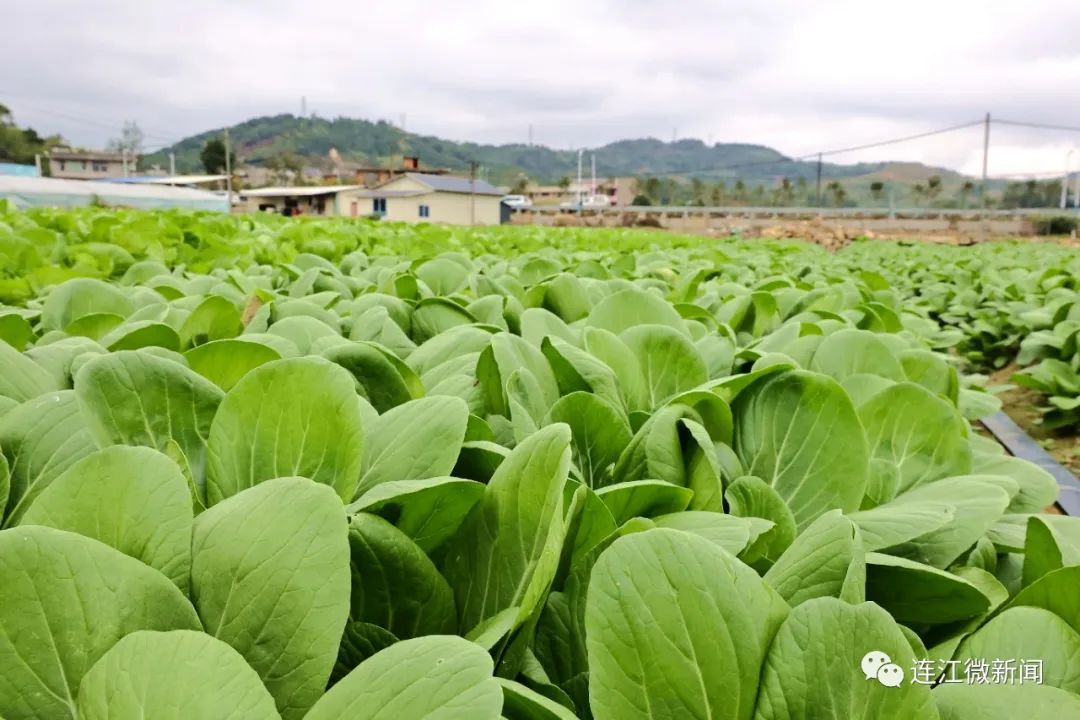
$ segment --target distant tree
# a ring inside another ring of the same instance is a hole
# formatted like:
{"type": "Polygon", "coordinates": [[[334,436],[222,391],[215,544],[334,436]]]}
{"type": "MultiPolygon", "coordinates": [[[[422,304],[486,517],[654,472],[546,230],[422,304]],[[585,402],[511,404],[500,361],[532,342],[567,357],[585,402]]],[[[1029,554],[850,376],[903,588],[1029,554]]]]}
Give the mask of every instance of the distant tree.
{"type": "Polygon", "coordinates": [[[884,188],[884,183],[881,181],[873,181],[870,185],[870,192],[872,197],[875,201],[879,201],[882,199],[884,188]]]}
{"type": "Polygon", "coordinates": [[[705,202],[705,197],[706,193],[705,184],[700,178],[695,177],[691,179],[691,188],[692,202],[696,205],[704,206],[705,202]]]}
{"type": "Polygon", "coordinates": [[[649,206],[652,204],[650,198],[643,194],[637,194],[633,199],[631,204],[635,206],[649,206]]]}
{"type": "Polygon", "coordinates": [[[830,200],[830,204],[834,207],[843,207],[846,200],[847,192],[840,182],[835,180],[828,183],[826,187],[826,192],[830,200]]]}
{"type": "MultiPolygon", "coordinates": [[[[35,162],[35,155],[44,155],[50,148],[64,142],[58,135],[42,138],[33,128],[21,128],[16,125],[14,117],[11,111],[7,106],[0,104],[0,161],[12,162],[19,164],[31,164],[35,162]]],[[[43,170],[47,169],[47,158],[43,156],[43,170]]]]}
{"type": "Polygon", "coordinates": [[[756,206],[764,205],[767,192],[763,184],[758,184],[752,190],[750,199],[752,204],[756,206]]]}
{"type": "Polygon", "coordinates": [[[916,183],[912,188],[912,194],[916,204],[920,204],[926,196],[927,191],[925,186],[920,183],[916,183]]]}
{"type": "Polygon", "coordinates": [[[965,181],[961,186],[959,190],[960,201],[963,208],[967,208],[970,195],[974,192],[975,186],[972,181],[965,181]]]}
{"type": "Polygon", "coordinates": [[[528,178],[522,174],[514,184],[511,189],[511,194],[523,195],[526,193],[528,186],[528,178]]]}
{"type": "Polygon", "coordinates": [[[710,195],[710,201],[712,205],[718,207],[724,205],[727,197],[727,189],[725,181],[719,181],[712,189],[710,195]]]}
{"type": "MultiPolygon", "coordinates": [[[[200,158],[205,171],[209,174],[223,174],[226,168],[225,155],[225,144],[221,139],[216,137],[207,141],[204,145],[200,153],[200,158]]],[[[237,167],[235,152],[230,151],[230,162],[233,169],[237,167]]]]}
{"type": "Polygon", "coordinates": [[[734,183],[733,190],[734,199],[738,202],[745,202],[747,198],[746,193],[746,187],[743,179],[739,179],[734,183]]]}
{"type": "Polygon", "coordinates": [[[122,127],[120,137],[109,140],[106,147],[111,151],[119,153],[125,151],[130,155],[134,156],[138,156],[142,151],[144,139],[144,134],[135,121],[126,121],[122,127]]]}
{"type": "Polygon", "coordinates": [[[794,202],[795,192],[791,180],[784,176],[774,193],[775,204],[781,206],[791,206],[794,202]]]}
{"type": "Polygon", "coordinates": [[[932,203],[940,194],[943,188],[942,183],[942,178],[938,175],[933,175],[927,179],[927,182],[925,192],[928,201],[932,203]]]}
{"type": "Polygon", "coordinates": [[[564,192],[568,190],[571,184],[571,179],[567,176],[562,176],[559,180],[557,184],[560,189],[564,192]]]}
{"type": "Polygon", "coordinates": [[[650,204],[655,204],[660,202],[662,189],[660,180],[655,177],[646,177],[643,182],[639,184],[640,190],[640,194],[650,199],[650,204]]]}
{"type": "Polygon", "coordinates": [[[808,180],[805,177],[799,176],[796,181],[796,192],[799,199],[799,202],[808,205],[814,205],[810,197],[808,180]]]}

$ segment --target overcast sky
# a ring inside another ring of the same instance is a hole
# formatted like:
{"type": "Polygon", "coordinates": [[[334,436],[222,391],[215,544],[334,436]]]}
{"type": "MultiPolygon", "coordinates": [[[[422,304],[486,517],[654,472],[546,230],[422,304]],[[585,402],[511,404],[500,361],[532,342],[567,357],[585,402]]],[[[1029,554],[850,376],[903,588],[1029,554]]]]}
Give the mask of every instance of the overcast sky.
{"type": "MultiPolygon", "coordinates": [[[[619,138],[690,136],[710,142],[758,142],[795,156],[978,120],[988,111],[1003,118],[1080,126],[1080,4],[1074,0],[909,0],[899,3],[835,0],[678,0],[548,0],[541,2],[406,0],[229,0],[97,0],[0,0],[0,101],[13,109],[17,121],[91,147],[101,145],[128,119],[140,123],[150,147],[266,113],[300,112],[301,95],[319,116],[343,115],[399,122],[404,112],[409,131],[480,142],[525,142],[531,122],[535,142],[563,148],[596,146],[619,138]]],[[[990,174],[1062,171],[1068,148],[1080,144],[1080,133],[1029,131],[995,126],[991,136],[990,174]]],[[[943,136],[831,158],[837,162],[894,159],[923,161],[977,173],[981,170],[981,127],[943,136]]]]}

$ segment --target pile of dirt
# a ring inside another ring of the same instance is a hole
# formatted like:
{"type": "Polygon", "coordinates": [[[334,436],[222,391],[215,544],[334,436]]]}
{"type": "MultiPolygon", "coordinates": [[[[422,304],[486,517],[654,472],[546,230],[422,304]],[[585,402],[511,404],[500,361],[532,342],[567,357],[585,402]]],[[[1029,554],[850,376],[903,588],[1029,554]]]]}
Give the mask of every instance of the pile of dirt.
{"type": "Polygon", "coordinates": [[[815,243],[830,250],[837,250],[859,238],[875,238],[875,233],[851,227],[845,227],[842,223],[828,222],[819,218],[809,220],[790,222],[768,227],[758,233],[760,237],[770,238],[797,239],[815,243]]]}

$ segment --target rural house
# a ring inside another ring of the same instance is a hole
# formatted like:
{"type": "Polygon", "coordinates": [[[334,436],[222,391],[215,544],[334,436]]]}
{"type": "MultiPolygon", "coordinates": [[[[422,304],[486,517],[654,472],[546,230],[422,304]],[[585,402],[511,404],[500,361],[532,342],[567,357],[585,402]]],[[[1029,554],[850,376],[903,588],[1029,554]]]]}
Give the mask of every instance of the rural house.
{"type": "Polygon", "coordinates": [[[56,148],[49,153],[50,175],[55,178],[65,179],[96,180],[125,176],[135,167],[136,159],[133,155],[126,158],[120,153],[62,149],[56,148]]]}
{"type": "Polygon", "coordinates": [[[375,188],[358,193],[358,200],[370,203],[366,209],[362,208],[360,214],[374,213],[389,220],[411,222],[429,222],[462,225],[492,225],[500,223],[501,191],[484,181],[445,175],[435,175],[420,173],[407,173],[375,188]]]}
{"type": "Polygon", "coordinates": [[[461,225],[493,225],[501,222],[500,207],[502,192],[487,182],[451,176],[420,173],[406,173],[373,189],[358,185],[259,188],[241,191],[248,211],[270,211],[289,215],[340,216],[377,216],[391,221],[439,223],[461,225]]]}

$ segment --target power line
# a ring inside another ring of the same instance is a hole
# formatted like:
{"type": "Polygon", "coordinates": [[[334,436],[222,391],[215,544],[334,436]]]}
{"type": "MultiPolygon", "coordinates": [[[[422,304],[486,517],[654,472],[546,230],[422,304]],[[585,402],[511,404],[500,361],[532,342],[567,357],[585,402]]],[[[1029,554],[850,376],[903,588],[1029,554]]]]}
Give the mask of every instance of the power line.
{"type": "MultiPolygon", "coordinates": [[[[31,104],[26,103],[20,100],[16,101],[12,102],[17,102],[19,107],[65,119],[85,125],[98,127],[111,130],[116,130],[118,125],[94,119],[81,116],[76,116],[31,104]]],[[[163,135],[152,132],[148,132],[140,127],[145,137],[167,142],[171,144],[181,141],[177,138],[163,135]]],[[[12,98],[9,94],[7,97],[12,98]]]]}
{"type": "Polygon", "coordinates": [[[816,157],[820,155],[826,156],[851,152],[896,144],[947,133],[976,126],[983,124],[983,119],[948,127],[907,136],[899,137],[856,146],[816,152],[801,156],[796,159],[804,160],[816,157]]]}
{"type": "Polygon", "coordinates": [[[1020,121],[1004,120],[995,118],[992,122],[1007,125],[1033,128],[1075,132],[1080,132],[1080,127],[1051,124],[1020,121]]]}

